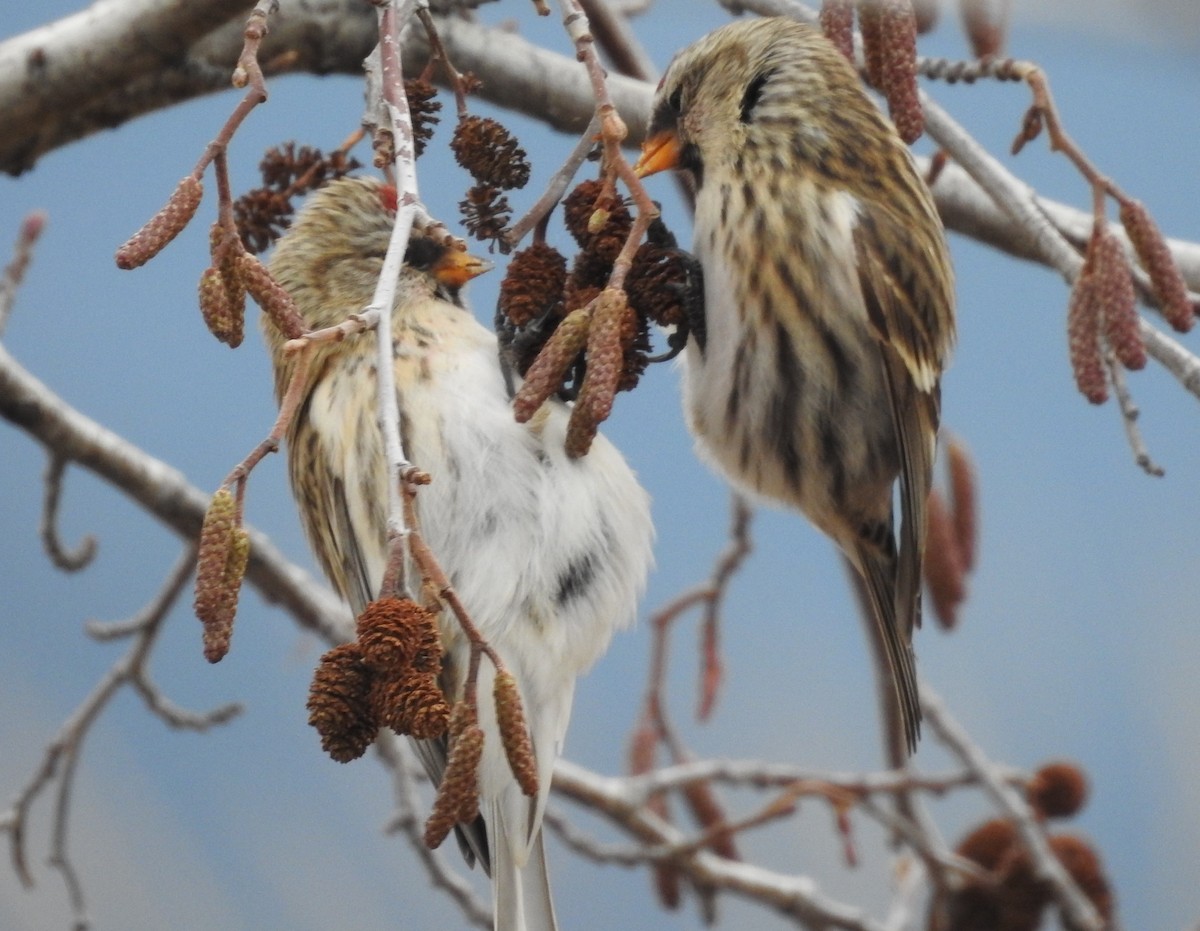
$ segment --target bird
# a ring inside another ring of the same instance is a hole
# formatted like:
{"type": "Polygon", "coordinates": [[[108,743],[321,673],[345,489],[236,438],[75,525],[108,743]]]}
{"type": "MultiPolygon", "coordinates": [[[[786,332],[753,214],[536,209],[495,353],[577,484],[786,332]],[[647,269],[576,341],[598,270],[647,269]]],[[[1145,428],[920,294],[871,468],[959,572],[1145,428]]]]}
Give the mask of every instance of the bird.
{"type": "Polygon", "coordinates": [[[871,620],[870,635],[881,660],[880,698],[901,732],[901,762],[916,749],[921,715],[911,636],[921,620],[921,568],[927,532],[927,508],[940,414],[940,381],[955,340],[954,279],[946,238],[931,193],[895,128],[866,94],[852,66],[819,31],[787,18],[766,17],[724,25],[675,55],[656,90],[636,175],[643,177],[671,168],[690,179],[695,195],[694,250],[702,276],[702,296],[684,356],[684,406],[699,453],[736,487],[755,498],[799,510],[838,546],[862,581],[871,620]],[[895,498],[902,516],[898,533],[894,525],[895,498]]]}
{"type": "MultiPolygon", "coordinates": [[[[490,264],[414,227],[398,280],[392,322],[396,392],[405,456],[432,479],[415,497],[420,531],[476,625],[516,678],[531,735],[540,788],[535,799],[520,793],[502,747],[491,697],[494,670],[486,660],[479,664],[477,697],[485,741],[479,776],[481,822],[459,826],[460,845],[469,863],[479,860],[492,879],[495,928],[505,931],[552,931],[557,925],[546,869],[541,823],[555,759],[561,753],[577,678],[603,654],[615,632],[632,622],[650,565],[653,533],[648,496],[617,448],[601,435],[584,458],[572,459],[563,451],[569,407],[553,398],[526,425],[515,422],[510,401],[515,382],[501,364],[495,334],[477,322],[463,301],[463,285],[490,264]]],[[[323,571],[356,614],[378,595],[387,560],[387,470],[376,412],[376,343],[374,333],[314,345],[302,400],[286,435],[290,479],[304,530],[323,571]]],[[[372,177],[347,177],[313,193],[275,247],[268,268],[293,299],[310,330],[337,324],[370,304],[395,221],[396,189],[372,177]]],[[[463,696],[469,646],[448,612],[442,612],[443,689],[451,703],[463,696]]],[[[274,367],[278,400],[295,371],[296,359],[276,326],[263,314],[266,341],[274,367]]],[[[445,739],[415,742],[418,755],[436,785],[447,763],[445,739]]]]}

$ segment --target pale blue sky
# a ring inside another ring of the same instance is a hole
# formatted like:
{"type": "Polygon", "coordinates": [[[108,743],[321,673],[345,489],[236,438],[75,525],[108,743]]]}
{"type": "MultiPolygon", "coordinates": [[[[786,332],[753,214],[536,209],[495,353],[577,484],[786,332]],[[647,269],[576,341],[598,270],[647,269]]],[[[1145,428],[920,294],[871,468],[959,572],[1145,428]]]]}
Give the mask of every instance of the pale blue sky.
{"type": "MultiPolygon", "coordinates": [[[[982,481],[982,554],[960,630],[947,637],[930,624],[917,637],[922,673],[993,757],[1023,767],[1066,755],[1091,774],[1094,800],[1072,827],[1093,836],[1112,874],[1125,927],[1177,931],[1200,919],[1194,864],[1200,863],[1200,731],[1194,671],[1199,653],[1200,410],[1161,369],[1131,376],[1149,449],[1168,474],[1150,480],[1133,465],[1114,405],[1093,409],[1075,392],[1065,356],[1065,288],[1056,275],[953,238],[960,304],[960,345],[944,385],[944,423],[972,448],[982,481]]],[[[214,668],[201,658],[198,627],[186,604],[172,615],[154,659],[155,676],[174,700],[194,709],[241,700],[247,714],[209,735],[170,732],[124,695],[93,730],[79,770],[72,843],[97,929],[456,928],[457,914],[429,892],[402,842],[381,836],[391,797],[381,770],[370,759],[341,767],[321,755],[302,706],[312,666],[322,647],[253,596],[244,599],[230,657],[214,668]]],[[[51,154],[22,179],[0,178],[0,250],[6,250],[27,210],[44,207],[51,220],[4,341],[7,349],[69,402],[211,489],[268,428],[274,414],[266,359],[254,332],[236,353],[209,338],[195,308],[195,282],[207,261],[206,232],[215,200],[207,200],[195,225],[154,262],[133,274],[115,269],[112,251],[157,208],[217,130],[236,98],[225,95],[154,115],[51,154]]],[[[843,771],[877,764],[874,705],[862,636],[831,547],[797,515],[764,513],[756,524],[756,553],[733,589],[724,636],[728,681],[712,724],[690,724],[696,671],[691,628],[682,629],[675,651],[673,706],[697,752],[792,761],[843,771]]],[[[98,533],[100,556],[87,572],[67,577],[49,567],[36,539],[42,454],[23,434],[0,426],[0,589],[4,619],[0,665],[0,795],[9,799],[36,764],[41,748],[121,649],[92,643],[80,631],[84,619],[125,617],[144,604],[176,557],[180,543],[91,476],[70,470],[62,513],[65,540],[98,533]]],[[[1107,173],[1147,203],[1168,235],[1200,240],[1198,47],[1144,19],[1138,36],[1070,25],[1065,3],[1054,26],[1017,24],[1011,51],[1044,64],[1069,131],[1107,173]]],[[[642,614],[707,573],[728,519],[724,488],[695,461],[680,419],[676,373],[659,366],[633,395],[620,396],[609,429],[654,495],[659,561],[642,614]]],[[[262,149],[287,139],[331,147],[357,124],[362,91],[352,78],[274,80],[269,103],[249,118],[230,153],[237,189],[253,185],[262,149]]],[[[625,633],[580,688],[567,749],[574,760],[618,772],[644,680],[648,630],[625,633]]],[[[664,917],[653,903],[645,876],[579,862],[555,844],[551,852],[561,918],[569,929],[701,927],[694,908],[664,917]]],[[[1085,184],[1039,140],[1014,161],[1005,153],[1029,99],[1021,86],[931,88],[938,100],[1044,195],[1087,207],[1085,184]]],[[[798,822],[745,839],[744,848],[778,868],[812,872],[829,892],[881,906],[887,867],[862,819],[866,864],[850,874],[841,867],[828,813],[813,803],[798,822]]],[[[63,885],[44,865],[46,803],[35,811],[32,861],[40,885],[27,893],[0,867],[0,927],[67,928],[63,885]]],[[[251,480],[247,516],[296,560],[309,565],[279,458],[264,464],[251,480]]],[[[726,18],[707,4],[662,1],[638,28],[661,68],[673,52],[726,18]]],[[[466,177],[444,157],[445,126],[420,164],[423,191],[432,212],[451,220],[466,177]]],[[[526,204],[573,141],[512,120],[536,169],[526,204]]],[[[988,810],[976,794],[934,807],[953,838],[988,810]]],[[[5,5],[4,32],[17,32],[76,5],[5,5]]],[[[727,927],[783,928],[771,914],[726,901],[727,927]]],[[[926,53],[960,55],[958,30],[948,21],[922,46],[926,53]]],[[[473,284],[475,310],[490,321],[499,271],[473,284]]],[[[688,224],[664,178],[652,186],[684,240],[688,224]]],[[[534,30],[528,3],[511,1],[484,11],[534,30]]],[[[917,763],[937,770],[947,761],[927,734],[917,763]]],[[[570,53],[553,22],[536,29],[570,53]]]]}

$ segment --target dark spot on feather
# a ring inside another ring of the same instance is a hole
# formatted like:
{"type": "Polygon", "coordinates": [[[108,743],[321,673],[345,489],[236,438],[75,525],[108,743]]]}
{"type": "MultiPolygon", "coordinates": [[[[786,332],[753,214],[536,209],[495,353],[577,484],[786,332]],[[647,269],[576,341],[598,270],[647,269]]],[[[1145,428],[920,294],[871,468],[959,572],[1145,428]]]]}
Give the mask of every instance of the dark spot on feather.
{"type": "Polygon", "coordinates": [[[830,327],[818,325],[818,330],[825,348],[830,360],[837,387],[835,391],[839,394],[848,394],[854,384],[856,373],[853,364],[842,342],[830,327]]]}
{"type": "Polygon", "coordinates": [[[584,595],[590,587],[596,575],[596,560],[594,554],[586,553],[579,558],[572,560],[563,572],[558,575],[555,601],[560,606],[564,606],[571,601],[584,595]]]}
{"type": "Polygon", "coordinates": [[[763,89],[774,72],[766,71],[755,76],[747,86],[744,92],[740,105],[740,121],[746,125],[750,122],[755,108],[761,99],[763,89]]]}
{"type": "Polygon", "coordinates": [[[743,206],[748,209],[755,207],[757,199],[754,185],[748,180],[743,182],[742,187],[742,194],[743,206]]]}
{"type": "Polygon", "coordinates": [[[818,418],[817,431],[820,442],[821,458],[822,464],[829,478],[830,493],[835,505],[840,507],[845,505],[847,478],[845,465],[842,455],[842,438],[827,409],[818,418]]]}
{"type": "Polygon", "coordinates": [[[799,406],[804,377],[803,372],[797,363],[797,357],[790,333],[777,315],[770,313],[768,319],[775,319],[775,369],[777,389],[771,403],[767,426],[768,432],[772,434],[789,483],[798,490],[801,482],[801,458],[797,444],[799,432],[799,406]]]}

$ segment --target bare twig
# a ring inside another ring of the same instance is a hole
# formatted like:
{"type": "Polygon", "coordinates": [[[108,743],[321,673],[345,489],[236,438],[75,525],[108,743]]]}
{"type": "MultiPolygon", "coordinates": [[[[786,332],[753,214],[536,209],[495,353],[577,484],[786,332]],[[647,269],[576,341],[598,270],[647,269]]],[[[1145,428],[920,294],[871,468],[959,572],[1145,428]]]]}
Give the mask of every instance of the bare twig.
{"type": "Polygon", "coordinates": [[[1104,931],[1105,923],[1092,904],[1081,891],[1048,845],[1045,833],[1033,811],[1020,794],[1001,776],[1000,771],[950,714],[940,697],[922,682],[921,696],[923,713],[940,741],[976,776],[983,790],[1013,823],[1030,857],[1038,877],[1049,883],[1060,906],[1073,927],[1094,931],[1104,931]]]}
{"type": "Polygon", "coordinates": [[[621,289],[625,278],[632,264],[633,257],[652,220],[658,216],[659,211],[621,151],[621,147],[628,133],[627,126],[617,111],[609,92],[606,73],[596,53],[588,19],[577,0],[558,0],[562,9],[564,26],[575,45],[578,57],[586,66],[596,103],[595,116],[600,125],[600,140],[603,148],[605,172],[614,172],[629,190],[637,210],[627,239],[614,263],[608,286],[612,289],[621,289]]]}
{"type": "Polygon", "coordinates": [[[11,259],[0,275],[0,336],[2,336],[15,302],[16,296],[32,259],[34,249],[47,221],[47,215],[42,211],[33,211],[23,219],[11,259]]]}
{"type": "Polygon", "coordinates": [[[524,216],[503,233],[500,240],[502,248],[510,249],[520,243],[527,233],[541,222],[559,202],[580,167],[597,143],[596,136],[599,130],[599,120],[595,116],[564,163],[548,182],[546,190],[524,216]]]}
{"type": "Polygon", "coordinates": [[[387,824],[387,831],[403,835],[414,854],[422,864],[433,886],[444,891],[461,910],[465,919],[472,925],[482,928],[492,928],[492,911],[490,905],[477,896],[467,880],[447,864],[445,859],[437,850],[429,848],[423,839],[424,820],[420,813],[423,809],[416,785],[418,776],[408,763],[407,756],[395,734],[384,730],[374,744],[377,754],[392,776],[395,809],[387,824]]]}
{"type": "Polygon", "coordinates": [[[1137,422],[1140,410],[1129,389],[1124,368],[1117,360],[1111,350],[1105,353],[1104,358],[1115,396],[1117,400],[1127,438],[1136,463],[1141,468],[1149,475],[1162,478],[1166,471],[1154,462],[1149,453],[1137,422]]]}
{"type": "Polygon", "coordinates": [[[400,433],[400,415],[395,384],[392,316],[397,286],[419,199],[416,174],[413,129],[403,85],[400,39],[400,31],[414,10],[414,0],[381,3],[378,9],[380,40],[379,46],[380,86],[388,127],[398,139],[395,154],[397,205],[394,227],[369,310],[378,312],[376,381],[378,413],[388,471],[388,539],[391,544],[403,546],[408,532],[404,515],[402,475],[412,467],[406,458],[400,433]]]}
{"type": "Polygon", "coordinates": [[[185,586],[194,565],[195,553],[190,547],[183,552],[154,599],[123,627],[135,638],[127,653],[115,663],[66,721],[46,748],[41,765],[18,794],[11,808],[0,815],[0,828],[9,834],[10,852],[15,872],[26,887],[34,885],[27,863],[25,830],[32,805],[44,789],[57,778],[58,784],[52,818],[50,864],[64,876],[77,928],[88,927],[85,893],[69,854],[69,815],[76,763],[90,728],[120,688],[129,684],[142,696],[150,710],[171,726],[202,730],[228,720],[240,711],[240,705],[225,705],[203,714],[184,713],[168,702],[148,679],[147,664],[163,622],[185,586]]]}
{"type": "MultiPolygon", "coordinates": [[[[735,894],[764,905],[809,926],[850,931],[882,931],[882,925],[858,908],[828,899],[812,878],[782,874],[759,866],[727,859],[702,849],[675,860],[674,865],[696,886],[735,894]]],[[[645,809],[630,805],[620,793],[620,781],[594,774],[561,758],[556,764],[554,785],[557,792],[583,805],[644,842],[670,846],[687,844],[686,835],[645,809]]]]}
{"type": "MultiPolygon", "coordinates": [[[[0,343],[0,416],[70,462],[78,463],[127,495],[145,510],[189,542],[197,539],[211,495],[188,483],[179,471],[150,455],[66,404],[20,365],[0,343]]],[[[332,644],[352,637],[353,621],[342,602],[299,567],[287,561],[266,535],[247,526],[252,546],[247,578],[267,601],[283,605],[299,623],[332,644]]]]}
{"type": "Polygon", "coordinates": [[[703,641],[701,686],[698,715],[704,719],[711,711],[721,674],[716,632],[719,626],[720,609],[730,582],[752,549],[749,530],[753,511],[745,500],[735,493],[730,493],[731,521],[728,544],[720,555],[708,580],[680,593],[652,615],[649,622],[653,632],[652,645],[642,717],[653,726],[670,749],[677,763],[687,755],[675,737],[662,693],[666,680],[670,628],[680,616],[697,605],[702,608],[703,641]]]}
{"type": "Polygon", "coordinates": [[[58,533],[58,515],[64,475],[67,464],[66,458],[51,450],[44,477],[44,493],[40,532],[44,548],[51,561],[60,569],[70,572],[81,570],[90,564],[96,553],[98,544],[96,538],[90,534],[83,537],[76,548],[70,549],[63,546],[58,533]]]}

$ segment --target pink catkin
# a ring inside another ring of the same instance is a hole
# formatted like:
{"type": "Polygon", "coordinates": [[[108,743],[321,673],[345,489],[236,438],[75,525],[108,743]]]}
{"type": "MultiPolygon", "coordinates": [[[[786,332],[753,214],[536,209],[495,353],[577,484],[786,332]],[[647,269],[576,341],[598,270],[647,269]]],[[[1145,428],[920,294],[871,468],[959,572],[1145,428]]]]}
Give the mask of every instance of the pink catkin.
{"type": "Polygon", "coordinates": [[[1128,200],[1121,203],[1120,219],[1161,303],[1163,314],[1172,327],[1179,332],[1188,332],[1194,324],[1195,311],[1188,294],[1188,287],[1159,228],[1143,204],[1135,200],[1128,200]]]}
{"type": "Polygon", "coordinates": [[[853,61],[853,33],[854,13],[852,0],[824,0],[820,12],[820,26],[825,36],[848,60],[853,61]]]}
{"type": "Polygon", "coordinates": [[[1100,346],[1100,305],[1097,294],[1098,286],[1090,247],[1089,256],[1071,292],[1067,317],[1069,348],[1072,369],[1080,392],[1093,404],[1103,404],[1108,398],[1107,383],[1100,346]]]}
{"type": "Polygon", "coordinates": [[[1122,365],[1129,370],[1139,370],[1146,365],[1146,353],[1139,331],[1139,321],[1130,265],[1122,245],[1105,225],[1096,229],[1096,297],[1102,319],[1105,339],[1122,365]]]}

